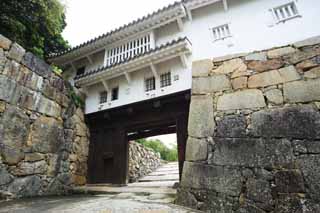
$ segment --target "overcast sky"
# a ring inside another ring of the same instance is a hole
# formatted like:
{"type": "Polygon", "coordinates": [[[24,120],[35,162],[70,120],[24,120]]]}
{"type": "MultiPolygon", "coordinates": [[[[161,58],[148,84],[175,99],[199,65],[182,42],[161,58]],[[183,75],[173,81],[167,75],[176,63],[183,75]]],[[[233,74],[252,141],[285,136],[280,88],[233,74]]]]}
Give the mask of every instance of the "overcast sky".
{"type": "MultiPolygon", "coordinates": [[[[175,2],[175,0],[103,0],[59,0],[66,5],[66,18],[67,26],[63,33],[64,38],[68,40],[71,46],[75,46],[123,25],[148,14],[170,4],[175,2]]],[[[168,146],[176,143],[176,134],[156,137],[162,141],[168,146]]]]}
{"type": "Polygon", "coordinates": [[[67,26],[63,33],[64,38],[68,40],[71,45],[74,46],[121,26],[167,5],[176,1],[174,0],[60,0],[67,6],[66,16],[67,26]]]}

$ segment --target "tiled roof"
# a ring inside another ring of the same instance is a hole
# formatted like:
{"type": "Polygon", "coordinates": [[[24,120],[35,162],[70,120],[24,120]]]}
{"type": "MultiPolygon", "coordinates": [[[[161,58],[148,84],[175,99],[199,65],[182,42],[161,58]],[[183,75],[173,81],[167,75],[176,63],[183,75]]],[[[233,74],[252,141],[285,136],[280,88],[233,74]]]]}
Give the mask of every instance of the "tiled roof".
{"type": "Polygon", "coordinates": [[[174,2],[174,3],[167,6],[154,12],[140,18],[128,24],[122,26],[116,29],[102,35],[98,37],[92,39],[86,42],[74,47],[68,49],[64,51],[58,53],[54,53],[50,54],[47,58],[50,59],[64,55],[74,51],[82,48],[83,47],[87,46],[96,42],[103,39],[108,37],[115,33],[119,32],[129,27],[139,23],[150,18],[177,6],[182,5],[180,4],[186,0],[182,0],[180,1],[174,2]]]}
{"type": "Polygon", "coordinates": [[[168,47],[178,44],[178,43],[187,41],[191,44],[187,37],[182,37],[184,38],[179,38],[170,42],[167,43],[141,54],[138,54],[130,58],[127,58],[126,60],[110,65],[101,67],[97,69],[93,70],[90,71],[83,74],[79,75],[75,77],[75,80],[78,80],[85,77],[95,74],[119,65],[121,64],[125,64],[126,63],[144,56],[149,55],[160,50],[162,50],[168,47]]]}

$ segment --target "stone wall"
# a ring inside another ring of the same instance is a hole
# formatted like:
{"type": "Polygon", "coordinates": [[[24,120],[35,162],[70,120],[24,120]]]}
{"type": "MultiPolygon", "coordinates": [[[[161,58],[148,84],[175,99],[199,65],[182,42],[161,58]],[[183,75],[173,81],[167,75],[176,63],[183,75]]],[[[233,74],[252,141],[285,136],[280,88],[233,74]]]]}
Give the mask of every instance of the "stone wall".
{"type": "Polygon", "coordinates": [[[161,164],[160,154],[159,153],[155,153],[153,150],[133,141],[129,141],[129,182],[134,182],[138,181],[139,178],[144,176],[152,172],[160,166],[161,164]]]}
{"type": "Polygon", "coordinates": [[[52,68],[43,61],[25,50],[17,44],[0,35],[0,197],[24,197],[67,193],[73,185],[81,185],[86,183],[86,171],[88,148],[88,131],[84,121],[84,115],[81,109],[76,107],[69,96],[69,89],[63,79],[52,72],[52,68]]]}
{"type": "Polygon", "coordinates": [[[193,63],[193,80],[191,106],[188,129],[189,135],[181,186],[179,190],[178,203],[210,212],[239,213],[253,212],[257,213],[272,212],[277,213],[288,212],[320,212],[320,61],[320,36],[288,46],[254,53],[234,55],[212,60],[197,61],[193,63]]]}

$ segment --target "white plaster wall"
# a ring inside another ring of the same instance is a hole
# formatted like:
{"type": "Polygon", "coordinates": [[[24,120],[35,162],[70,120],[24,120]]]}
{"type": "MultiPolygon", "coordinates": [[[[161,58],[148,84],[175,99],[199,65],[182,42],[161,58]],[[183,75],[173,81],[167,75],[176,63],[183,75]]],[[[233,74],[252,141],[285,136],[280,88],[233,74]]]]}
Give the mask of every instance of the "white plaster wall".
{"type": "Polygon", "coordinates": [[[296,0],[299,13],[303,16],[300,18],[295,18],[284,23],[277,24],[269,10],[270,9],[292,1],[290,0],[228,0],[229,7],[228,11],[224,11],[222,2],[215,3],[192,11],[193,21],[185,20],[184,32],[179,32],[176,22],[156,31],[157,46],[165,43],[177,37],[182,37],[187,36],[192,43],[193,53],[193,60],[216,57],[237,53],[248,52],[270,48],[276,46],[281,46],[305,39],[314,36],[320,35],[320,30],[315,21],[320,19],[320,1],[316,0],[296,0]],[[229,22],[232,37],[227,39],[214,42],[210,28],[221,25],[229,22]]]}
{"type": "Polygon", "coordinates": [[[157,64],[156,66],[159,76],[164,73],[171,71],[171,75],[172,85],[164,88],[160,88],[160,78],[156,79],[156,90],[148,92],[145,92],[145,86],[144,79],[153,76],[151,69],[147,68],[131,73],[132,80],[130,86],[124,76],[110,80],[108,83],[111,89],[115,87],[119,86],[119,99],[115,101],[111,101],[111,93],[108,94],[108,102],[103,104],[99,104],[99,93],[105,90],[102,84],[99,84],[88,88],[88,96],[86,100],[86,113],[89,114],[94,112],[117,107],[128,104],[159,97],[167,95],[181,91],[187,90],[191,88],[191,63],[188,68],[184,68],[181,63],[180,58],[176,58],[163,63],[157,64]],[[179,74],[179,80],[174,82],[174,76],[179,74]]]}
{"type": "MultiPolygon", "coordinates": [[[[154,31],[157,47],[180,37],[188,37],[192,44],[192,56],[189,56],[189,68],[192,61],[207,58],[217,57],[231,54],[271,48],[271,47],[284,45],[305,39],[310,37],[320,35],[320,29],[315,21],[320,19],[320,1],[316,0],[296,0],[298,10],[302,17],[293,19],[286,22],[277,24],[269,10],[270,9],[292,1],[289,0],[228,0],[229,9],[225,12],[222,2],[215,3],[192,11],[193,20],[184,19],[184,29],[180,32],[176,22],[164,26],[154,31]],[[211,28],[225,23],[229,23],[232,37],[218,41],[213,41],[211,28]]],[[[169,62],[158,65],[159,72],[172,71],[172,80],[176,72],[180,74],[180,80],[176,82],[170,87],[161,90],[159,84],[159,79],[156,80],[157,90],[153,93],[146,94],[144,88],[144,78],[148,75],[153,75],[148,67],[146,70],[135,71],[132,75],[132,84],[129,86],[124,76],[113,80],[109,82],[110,87],[119,86],[119,100],[99,105],[99,93],[104,89],[102,85],[97,85],[93,87],[89,88],[89,96],[86,102],[86,112],[91,113],[100,110],[108,109],[181,91],[191,88],[191,68],[183,69],[180,60],[176,59],[169,62]]],[[[103,66],[103,59],[104,53],[100,52],[92,57],[94,64],[87,64],[87,71],[93,69],[103,66]]],[[[79,67],[83,61],[77,64],[79,67]]],[[[110,100],[111,94],[108,95],[110,100]]]]}

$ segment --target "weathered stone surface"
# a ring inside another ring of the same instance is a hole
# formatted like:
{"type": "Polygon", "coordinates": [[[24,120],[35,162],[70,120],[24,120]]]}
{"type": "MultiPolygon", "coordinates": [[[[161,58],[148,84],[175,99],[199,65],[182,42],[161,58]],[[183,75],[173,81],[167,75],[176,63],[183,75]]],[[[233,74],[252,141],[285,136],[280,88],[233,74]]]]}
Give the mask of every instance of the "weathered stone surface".
{"type": "Polygon", "coordinates": [[[252,114],[252,129],[251,131],[254,136],[266,137],[271,138],[275,137],[276,138],[282,137],[287,138],[299,138],[304,139],[311,138],[320,138],[320,114],[318,110],[311,106],[307,105],[308,106],[300,106],[288,107],[280,109],[260,111],[252,114]]]}
{"type": "Polygon", "coordinates": [[[316,48],[318,49],[309,49],[305,51],[299,51],[289,56],[288,55],[287,61],[292,64],[296,64],[308,59],[315,57],[320,54],[320,48],[316,48]]]}
{"type": "Polygon", "coordinates": [[[25,115],[23,111],[11,106],[7,108],[7,109],[0,118],[0,145],[4,146],[0,151],[4,157],[4,161],[10,164],[14,164],[21,160],[23,156],[21,149],[22,147],[27,141],[28,134],[30,125],[29,120],[27,115],[25,115]]]}
{"type": "Polygon", "coordinates": [[[29,52],[27,52],[24,57],[22,63],[31,70],[39,75],[43,77],[49,78],[50,77],[52,72],[52,68],[46,63],[41,59],[40,59],[31,53],[29,52]]]}
{"type": "Polygon", "coordinates": [[[42,161],[34,162],[32,163],[28,162],[24,162],[22,163],[16,168],[12,171],[13,174],[17,176],[25,176],[37,174],[43,174],[46,172],[47,168],[47,164],[44,160],[42,161]]]}
{"type": "Polygon", "coordinates": [[[306,60],[296,65],[297,69],[299,69],[303,71],[306,71],[310,69],[318,66],[320,64],[318,64],[312,60],[306,60]]]}
{"type": "Polygon", "coordinates": [[[231,79],[237,78],[240,77],[244,77],[249,76],[251,75],[253,71],[249,70],[242,71],[240,70],[241,71],[236,71],[231,74],[231,79]]]}
{"type": "Polygon", "coordinates": [[[55,102],[48,99],[43,96],[40,97],[40,98],[38,111],[43,114],[57,118],[59,118],[61,115],[61,107],[56,103],[55,102]]]}
{"type": "Polygon", "coordinates": [[[310,46],[318,44],[320,44],[320,36],[314,36],[316,37],[309,38],[305,40],[294,43],[294,46],[298,48],[304,47],[306,46],[310,46]]]}
{"type": "Polygon", "coordinates": [[[243,57],[247,55],[247,53],[238,53],[234,54],[231,54],[219,57],[217,57],[213,58],[213,62],[216,63],[223,62],[229,60],[235,59],[236,58],[243,57]]]}
{"type": "Polygon", "coordinates": [[[288,67],[277,70],[274,70],[262,73],[257,74],[249,77],[248,83],[248,87],[251,88],[267,87],[268,86],[275,85],[287,82],[298,80],[300,79],[300,75],[299,75],[293,65],[288,67]]]}
{"type": "Polygon", "coordinates": [[[238,90],[236,89],[240,89],[247,88],[248,82],[248,78],[246,77],[238,77],[240,78],[236,78],[232,80],[232,85],[233,89],[238,90]]]}
{"type": "Polygon", "coordinates": [[[196,77],[203,76],[208,76],[211,71],[213,68],[213,64],[212,60],[208,59],[203,60],[195,61],[192,64],[192,76],[196,77]]]}
{"type": "Polygon", "coordinates": [[[239,115],[231,115],[225,117],[221,120],[217,121],[217,137],[231,137],[229,138],[238,137],[244,137],[246,134],[246,127],[247,125],[245,116],[239,115]]]}
{"type": "Polygon", "coordinates": [[[25,54],[25,49],[21,47],[21,46],[16,43],[14,43],[11,47],[9,53],[8,52],[8,57],[12,59],[18,61],[16,62],[21,62],[22,59],[25,54]]]}
{"type": "Polygon", "coordinates": [[[284,84],[283,90],[284,92],[284,98],[286,102],[293,103],[302,102],[319,101],[320,99],[320,79],[311,79],[313,80],[303,81],[297,81],[284,84]]]}
{"type": "Polygon", "coordinates": [[[304,77],[307,78],[311,79],[320,78],[320,67],[318,67],[311,69],[311,70],[304,73],[304,77]]]}
{"type": "Polygon", "coordinates": [[[177,203],[180,205],[192,208],[197,209],[198,203],[194,195],[187,191],[180,189],[178,192],[178,194],[176,202],[177,203]]]}
{"type": "Polygon", "coordinates": [[[229,89],[231,89],[231,85],[229,80],[226,75],[212,75],[214,76],[207,77],[201,78],[203,77],[197,78],[193,78],[192,87],[192,93],[195,94],[201,94],[210,93],[228,90],[229,89]]]}
{"type": "Polygon", "coordinates": [[[3,113],[5,111],[6,107],[6,103],[4,101],[0,101],[0,113],[3,113]]]}
{"type": "Polygon", "coordinates": [[[205,139],[198,139],[190,137],[189,137],[187,142],[186,153],[186,160],[189,161],[202,161],[207,160],[208,154],[208,145],[205,139]]]}
{"type": "Polygon", "coordinates": [[[1,168],[0,166],[0,186],[6,185],[10,183],[11,181],[12,183],[13,177],[10,173],[9,175],[8,171],[4,168],[1,168]]]}
{"type": "Polygon", "coordinates": [[[320,156],[318,155],[303,155],[299,157],[298,162],[298,166],[302,172],[304,180],[305,180],[307,188],[306,189],[313,199],[320,201],[320,170],[319,166],[320,160],[320,156]]]}
{"type": "Polygon", "coordinates": [[[285,170],[281,171],[277,171],[275,174],[275,191],[278,193],[303,193],[305,192],[304,181],[301,172],[298,170],[285,170]]]}
{"type": "Polygon", "coordinates": [[[34,162],[43,160],[45,157],[43,154],[37,153],[27,153],[29,154],[25,154],[25,161],[28,162],[34,162]]]}
{"type": "Polygon", "coordinates": [[[64,139],[64,134],[63,130],[62,123],[58,121],[53,118],[44,117],[42,116],[36,120],[32,126],[30,136],[30,140],[27,144],[32,147],[33,151],[43,153],[56,153],[58,150],[60,145],[63,143],[64,139]]]}
{"type": "Polygon", "coordinates": [[[13,183],[11,183],[7,190],[18,197],[32,197],[38,195],[39,192],[41,188],[41,179],[37,176],[29,176],[27,177],[15,179],[13,183]]]}
{"type": "Polygon", "coordinates": [[[264,98],[262,93],[260,90],[256,90],[252,89],[253,90],[248,90],[240,91],[228,94],[225,94],[218,98],[217,109],[220,110],[231,110],[244,109],[257,108],[264,107],[266,106],[264,98]]]}
{"type": "Polygon", "coordinates": [[[213,162],[215,165],[228,166],[258,167],[269,168],[277,168],[292,167],[294,159],[293,150],[290,141],[283,139],[260,139],[238,138],[231,139],[227,138],[215,138],[214,140],[216,144],[215,150],[213,156],[213,162]]]}
{"type": "Polygon", "coordinates": [[[231,73],[236,71],[239,72],[245,71],[247,70],[247,66],[246,65],[242,60],[238,58],[239,59],[233,59],[229,61],[224,62],[223,64],[216,69],[215,68],[212,72],[216,74],[226,74],[231,73]]]}
{"type": "Polygon", "coordinates": [[[271,59],[273,60],[263,61],[252,61],[248,63],[248,69],[257,71],[258,72],[262,72],[270,70],[275,70],[281,68],[284,64],[284,62],[282,60],[278,59],[271,59]]]}
{"type": "Polygon", "coordinates": [[[86,184],[86,178],[85,176],[73,175],[72,178],[72,183],[73,183],[78,186],[80,186],[86,184]]]}
{"type": "Polygon", "coordinates": [[[242,181],[241,174],[238,170],[234,169],[229,169],[225,167],[215,166],[206,165],[197,163],[185,162],[182,176],[182,181],[181,183],[182,187],[188,187],[196,189],[201,189],[214,190],[214,191],[226,194],[233,196],[238,196],[241,190],[242,181]]]}
{"type": "Polygon", "coordinates": [[[247,190],[246,194],[246,198],[250,200],[255,202],[257,206],[261,209],[268,210],[272,210],[274,202],[272,195],[271,187],[269,182],[265,180],[261,179],[257,179],[251,178],[247,181],[246,186],[247,190]]]}
{"type": "Polygon", "coordinates": [[[6,50],[10,49],[10,47],[12,43],[9,39],[0,34],[0,48],[2,48],[6,50]]]}
{"type": "Polygon", "coordinates": [[[267,91],[266,90],[265,95],[268,101],[269,102],[273,104],[283,104],[284,100],[282,93],[282,91],[278,89],[272,89],[267,91]]]}
{"type": "Polygon", "coordinates": [[[280,213],[290,213],[295,212],[308,213],[312,213],[319,212],[319,205],[316,204],[311,202],[302,194],[279,194],[278,197],[275,207],[275,212],[280,213]]]}
{"type": "Polygon", "coordinates": [[[202,138],[200,137],[205,137],[212,136],[215,128],[215,126],[213,114],[213,100],[211,96],[193,96],[191,99],[189,118],[188,125],[188,132],[190,136],[197,137],[202,138]]]}
{"type": "Polygon", "coordinates": [[[295,48],[291,47],[284,47],[282,48],[274,49],[267,52],[267,54],[268,58],[274,59],[272,58],[278,58],[286,55],[291,54],[297,51],[295,48]]]}
{"type": "Polygon", "coordinates": [[[246,56],[245,59],[247,61],[265,61],[267,60],[267,56],[266,52],[259,52],[257,53],[253,53],[246,56]]]}
{"type": "Polygon", "coordinates": [[[294,151],[300,154],[320,154],[320,145],[319,141],[315,141],[301,140],[294,140],[293,143],[294,147],[294,151]]]}
{"type": "Polygon", "coordinates": [[[3,100],[7,102],[11,102],[13,97],[15,93],[16,87],[16,83],[12,80],[4,76],[0,75],[0,100],[3,100]]]}

